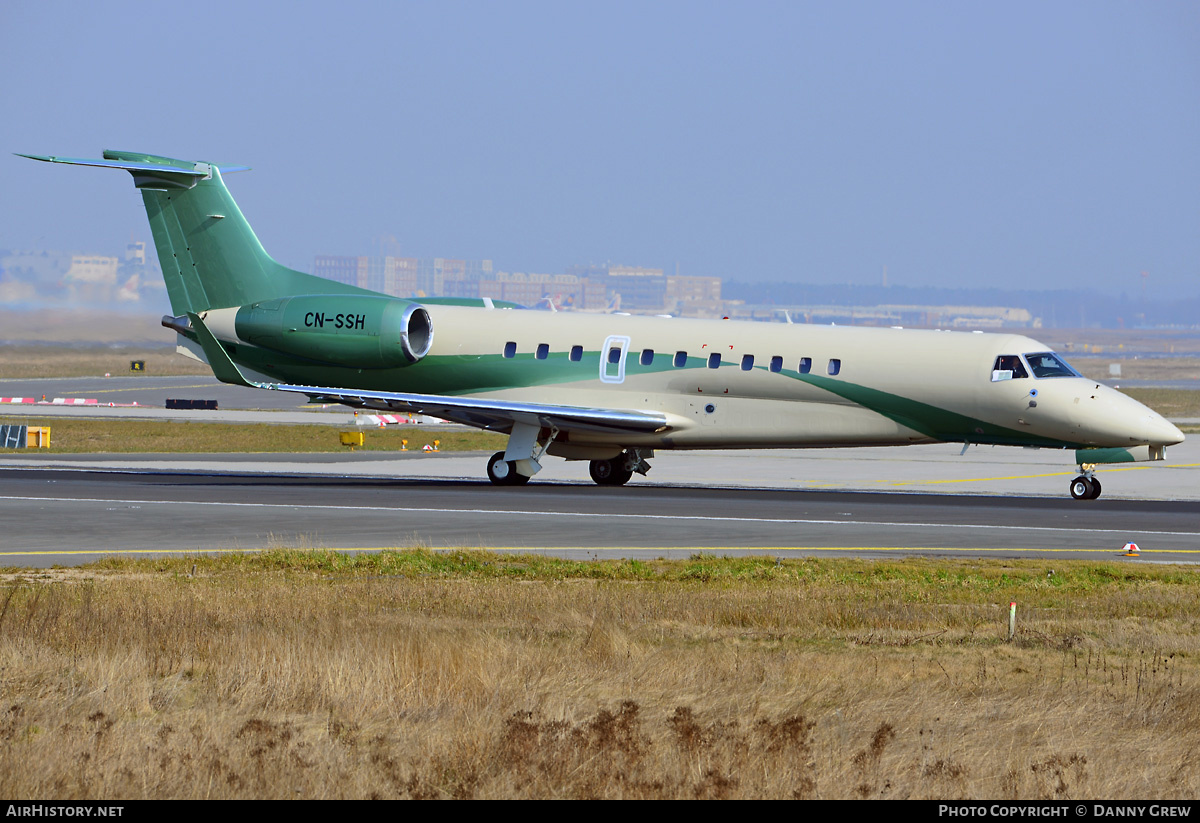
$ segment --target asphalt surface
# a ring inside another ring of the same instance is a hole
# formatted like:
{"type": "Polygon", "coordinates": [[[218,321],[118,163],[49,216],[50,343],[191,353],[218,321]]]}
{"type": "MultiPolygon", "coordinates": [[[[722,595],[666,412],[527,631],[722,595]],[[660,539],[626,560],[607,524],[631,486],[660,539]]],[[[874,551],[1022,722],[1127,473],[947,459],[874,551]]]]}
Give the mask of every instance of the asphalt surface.
{"type": "Polygon", "coordinates": [[[534,483],[522,488],[497,488],[485,482],[423,479],[171,471],[113,472],[19,468],[0,470],[0,564],[30,566],[79,564],[106,554],[145,554],[258,549],[271,546],[355,549],[425,546],[542,550],[569,557],[685,555],[703,550],[726,554],[747,550],[786,556],[841,553],[859,556],[918,555],[1113,559],[1128,540],[1143,548],[1138,561],[1193,562],[1200,560],[1200,501],[1075,500],[1046,498],[634,485],[607,489],[581,483],[534,483]]]}

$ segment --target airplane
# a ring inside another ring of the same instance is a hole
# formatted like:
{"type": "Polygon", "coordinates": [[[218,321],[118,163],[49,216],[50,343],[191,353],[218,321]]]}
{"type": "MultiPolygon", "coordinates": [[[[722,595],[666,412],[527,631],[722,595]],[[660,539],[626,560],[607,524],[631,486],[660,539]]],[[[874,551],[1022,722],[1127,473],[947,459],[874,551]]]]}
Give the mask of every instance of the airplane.
{"type": "Polygon", "coordinates": [[[394,297],[289,269],[269,257],[231,196],[222,177],[245,168],[123,151],[105,151],[99,160],[20,154],[39,161],[125,170],[142,194],[173,312],[161,322],[177,332],[179,350],[208,363],[219,380],[230,384],[295,393],[352,407],[423,414],[509,435],[505,449],[489,457],[485,472],[494,485],[527,484],[547,455],[588,462],[592,481],[617,487],[648,471],[655,452],[682,449],[814,448],[952,443],[1072,449],[1079,474],[1069,484],[1073,499],[1099,498],[1098,464],[1164,460],[1166,447],[1184,441],[1182,432],[1159,414],[1116,390],[1084,377],[1049,347],[1023,335],[536,311],[493,299],[394,297]]]}

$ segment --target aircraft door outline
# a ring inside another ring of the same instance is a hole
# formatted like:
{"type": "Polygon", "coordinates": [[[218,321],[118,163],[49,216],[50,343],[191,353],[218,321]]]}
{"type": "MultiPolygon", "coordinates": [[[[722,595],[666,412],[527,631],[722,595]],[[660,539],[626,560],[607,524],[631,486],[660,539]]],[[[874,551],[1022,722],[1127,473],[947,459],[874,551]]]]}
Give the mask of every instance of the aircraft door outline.
{"type": "Polygon", "coordinates": [[[630,345],[630,336],[610,335],[605,341],[600,353],[599,374],[600,380],[606,383],[617,384],[624,383],[626,360],[630,345]]]}

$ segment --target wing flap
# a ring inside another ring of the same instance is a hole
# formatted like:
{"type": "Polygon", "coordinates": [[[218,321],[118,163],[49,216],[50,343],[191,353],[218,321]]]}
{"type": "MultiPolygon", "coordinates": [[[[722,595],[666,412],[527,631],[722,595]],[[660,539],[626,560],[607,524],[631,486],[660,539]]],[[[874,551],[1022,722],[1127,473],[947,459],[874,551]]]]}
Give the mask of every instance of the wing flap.
{"type": "Polygon", "coordinates": [[[284,384],[252,384],[259,388],[300,393],[313,397],[354,405],[433,416],[478,427],[506,430],[511,424],[521,423],[539,426],[553,425],[562,430],[650,433],[662,430],[670,426],[664,414],[478,398],[391,392],[379,392],[284,384]]]}

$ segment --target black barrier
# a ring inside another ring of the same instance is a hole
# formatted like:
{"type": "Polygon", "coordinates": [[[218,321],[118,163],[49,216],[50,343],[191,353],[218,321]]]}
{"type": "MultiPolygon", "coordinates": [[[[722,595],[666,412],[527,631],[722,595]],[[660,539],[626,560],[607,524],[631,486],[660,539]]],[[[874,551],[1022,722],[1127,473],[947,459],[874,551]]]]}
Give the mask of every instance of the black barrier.
{"type": "Polygon", "coordinates": [[[205,400],[177,399],[167,398],[165,407],[168,409],[185,410],[217,410],[218,404],[216,400],[205,400]]]}

